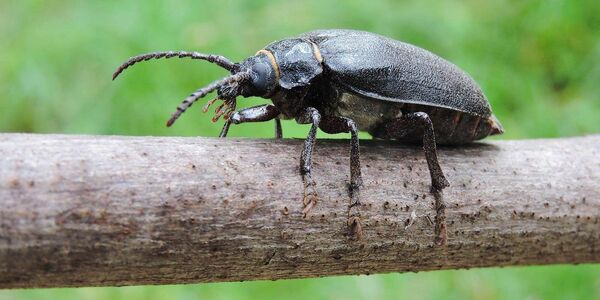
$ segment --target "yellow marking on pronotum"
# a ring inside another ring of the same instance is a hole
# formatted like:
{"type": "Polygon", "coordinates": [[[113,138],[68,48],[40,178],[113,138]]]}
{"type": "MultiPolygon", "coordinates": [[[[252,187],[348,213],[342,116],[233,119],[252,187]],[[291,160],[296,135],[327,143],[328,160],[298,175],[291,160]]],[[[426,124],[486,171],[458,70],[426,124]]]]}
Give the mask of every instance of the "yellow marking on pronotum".
{"type": "Polygon", "coordinates": [[[256,55],[263,54],[265,54],[269,59],[275,71],[276,81],[279,81],[280,77],[280,72],[279,67],[273,54],[270,51],[263,49],[257,52],[256,55]]]}
{"type": "Polygon", "coordinates": [[[323,62],[323,58],[321,54],[320,50],[317,45],[311,42],[310,43],[312,46],[315,57],[319,63],[321,63],[323,62]]]}

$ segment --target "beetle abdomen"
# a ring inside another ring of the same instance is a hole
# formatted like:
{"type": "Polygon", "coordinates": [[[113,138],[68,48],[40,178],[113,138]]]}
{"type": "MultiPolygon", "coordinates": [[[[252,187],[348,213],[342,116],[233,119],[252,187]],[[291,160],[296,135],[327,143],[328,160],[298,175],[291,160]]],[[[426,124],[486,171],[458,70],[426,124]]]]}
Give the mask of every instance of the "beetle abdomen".
{"type": "Polygon", "coordinates": [[[336,116],[350,118],[355,122],[360,130],[370,132],[374,130],[383,123],[389,120],[393,119],[402,115],[402,109],[403,104],[383,101],[378,100],[365,97],[353,93],[345,92],[339,93],[339,97],[335,102],[336,104],[334,109],[331,113],[336,116]]]}
{"type": "MultiPolygon", "coordinates": [[[[473,141],[479,140],[491,135],[501,134],[504,131],[497,119],[492,115],[489,117],[483,117],[454,110],[423,105],[407,104],[403,106],[402,111],[405,114],[416,112],[423,112],[428,114],[433,124],[435,135],[436,143],[443,145],[456,145],[469,143],[473,141]]],[[[375,138],[392,139],[408,143],[421,143],[423,136],[422,130],[414,129],[413,130],[407,129],[402,136],[387,136],[383,127],[379,127],[370,132],[375,138]]]]}

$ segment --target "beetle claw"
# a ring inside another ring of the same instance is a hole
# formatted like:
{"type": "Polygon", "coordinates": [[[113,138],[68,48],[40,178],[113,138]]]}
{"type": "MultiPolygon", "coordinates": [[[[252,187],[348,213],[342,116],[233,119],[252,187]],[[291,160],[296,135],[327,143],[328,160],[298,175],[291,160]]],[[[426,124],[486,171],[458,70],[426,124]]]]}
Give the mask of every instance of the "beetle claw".
{"type": "Polygon", "coordinates": [[[303,217],[306,218],[308,214],[317,203],[317,200],[316,195],[309,195],[311,196],[307,197],[304,198],[305,206],[302,212],[303,213],[303,217]]]}

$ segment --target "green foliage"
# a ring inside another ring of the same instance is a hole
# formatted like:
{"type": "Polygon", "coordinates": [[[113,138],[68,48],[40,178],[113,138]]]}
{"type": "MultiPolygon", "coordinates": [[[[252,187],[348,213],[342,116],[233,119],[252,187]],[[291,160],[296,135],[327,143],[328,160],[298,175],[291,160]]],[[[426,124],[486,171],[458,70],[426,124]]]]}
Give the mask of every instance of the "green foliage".
{"type": "MultiPolygon", "coordinates": [[[[358,1],[201,1],[102,1],[3,1],[0,5],[0,91],[0,131],[108,134],[215,136],[221,126],[210,122],[210,114],[204,114],[196,107],[184,115],[174,128],[168,130],[163,123],[182,99],[200,86],[225,75],[224,71],[208,63],[186,60],[158,61],[137,66],[113,83],[109,79],[115,67],[129,56],[154,50],[181,49],[219,53],[239,61],[271,41],[319,28],[355,28],[376,32],[424,47],[450,60],[469,72],[482,86],[506,130],[505,138],[544,137],[576,135],[600,131],[599,113],[600,51],[600,5],[598,1],[472,1],[440,3],[435,1],[371,1],[368,6],[358,1]]],[[[232,128],[232,136],[272,136],[272,124],[245,124],[232,128]]],[[[284,125],[286,136],[302,137],[307,129],[291,123],[284,125]]],[[[254,105],[263,99],[240,100],[240,105],[254,105]]]]}
{"type": "MultiPolygon", "coordinates": [[[[94,134],[216,136],[221,125],[210,123],[211,114],[204,114],[194,106],[169,130],[163,124],[182,99],[197,88],[225,75],[224,71],[208,63],[188,60],[157,61],[136,66],[115,82],[110,81],[111,71],[129,56],[156,50],[192,50],[221,54],[240,61],[271,41],[319,28],[351,28],[372,31],[424,47],[455,63],[468,72],[480,83],[506,130],[505,138],[569,136],[600,132],[600,4],[597,0],[567,1],[517,1],[513,0],[471,1],[326,1],[320,0],[294,1],[250,0],[246,1],[134,0],[80,1],[6,0],[0,3],[0,131],[94,134]]],[[[157,287],[66,289],[0,292],[0,297],[27,299],[50,296],[61,297],[146,299],[178,297],[182,298],[215,297],[248,299],[287,296],[294,298],[400,298],[553,298],[592,298],[600,296],[600,269],[595,266],[541,267],[499,270],[450,271],[415,274],[326,278],[328,279],[157,287]]],[[[232,126],[231,136],[273,137],[273,123],[232,126]]],[[[284,136],[304,137],[308,128],[284,121],[284,136]]],[[[260,99],[239,100],[239,105],[248,106],[265,102],[260,99]]]]}
{"type": "Polygon", "coordinates": [[[129,300],[142,299],[146,300],[159,299],[338,299],[507,299],[592,299],[600,296],[600,286],[597,281],[600,276],[600,267],[589,265],[574,266],[533,267],[498,269],[499,268],[381,275],[330,277],[326,278],[232,283],[220,283],[185,285],[63,289],[49,289],[6,291],[0,292],[0,299],[43,299],[52,297],[58,299],[125,299],[129,300]]]}

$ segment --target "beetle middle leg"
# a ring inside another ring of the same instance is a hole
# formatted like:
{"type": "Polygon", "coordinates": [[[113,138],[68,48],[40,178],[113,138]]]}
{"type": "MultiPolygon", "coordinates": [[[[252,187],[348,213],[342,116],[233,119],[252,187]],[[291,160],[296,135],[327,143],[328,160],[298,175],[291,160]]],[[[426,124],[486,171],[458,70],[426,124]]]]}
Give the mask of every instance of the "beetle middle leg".
{"type": "Polygon", "coordinates": [[[334,134],[347,132],[351,133],[350,169],[350,185],[349,190],[351,201],[348,214],[348,224],[350,231],[352,237],[358,240],[362,238],[362,225],[360,211],[361,204],[359,194],[362,181],[360,162],[359,142],[358,135],[358,129],[355,122],[348,118],[343,117],[325,116],[322,119],[319,127],[326,133],[334,134]]]}
{"type": "Polygon", "coordinates": [[[296,118],[297,123],[302,124],[312,124],[307,137],[305,141],[303,150],[301,155],[300,166],[300,172],[302,176],[304,187],[303,203],[304,205],[303,214],[305,215],[316,205],[318,197],[316,190],[316,182],[313,180],[311,171],[312,163],[312,156],[313,150],[316,140],[316,134],[321,118],[319,113],[315,108],[309,107],[301,112],[296,118]]]}

